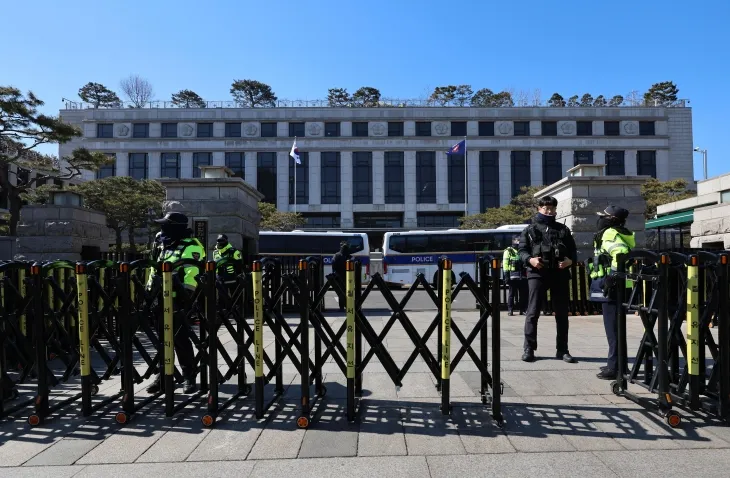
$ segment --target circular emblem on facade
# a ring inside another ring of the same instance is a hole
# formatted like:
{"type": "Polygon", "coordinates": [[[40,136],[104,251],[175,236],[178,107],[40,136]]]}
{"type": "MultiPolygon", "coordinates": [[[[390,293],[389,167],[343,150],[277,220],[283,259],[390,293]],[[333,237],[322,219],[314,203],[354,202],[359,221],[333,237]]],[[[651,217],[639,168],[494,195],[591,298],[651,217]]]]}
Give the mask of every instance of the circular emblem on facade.
{"type": "Polygon", "coordinates": [[[121,124],[117,126],[116,130],[119,137],[124,137],[128,136],[130,132],[130,128],[126,125],[125,124],[121,124]]]}
{"type": "Polygon", "coordinates": [[[499,125],[498,129],[500,133],[500,134],[505,135],[509,134],[512,130],[512,126],[511,123],[505,122],[504,122],[499,125]]]}
{"type": "Polygon", "coordinates": [[[569,135],[574,133],[574,127],[573,123],[566,122],[561,125],[561,129],[563,133],[569,135]]]}
{"type": "Polygon", "coordinates": [[[244,126],[244,134],[247,136],[253,136],[257,134],[258,133],[258,129],[257,125],[252,123],[249,123],[244,126]]]}
{"type": "Polygon", "coordinates": [[[374,123],[372,127],[372,132],[374,136],[381,136],[385,134],[386,132],[386,126],[382,123],[374,123]]]}
{"type": "Polygon", "coordinates": [[[310,123],[308,127],[308,133],[312,136],[318,136],[321,134],[322,130],[322,126],[318,123],[310,123]]]}
{"type": "Polygon", "coordinates": [[[181,130],[181,135],[184,136],[192,136],[194,129],[192,125],[188,124],[183,124],[181,130]]]}
{"type": "Polygon", "coordinates": [[[637,126],[636,123],[632,122],[628,122],[624,125],[624,129],[627,134],[636,134],[637,130],[637,126]]]}
{"type": "Polygon", "coordinates": [[[445,135],[446,134],[448,130],[448,126],[444,123],[437,123],[435,126],[435,130],[437,134],[441,135],[445,135]]]}

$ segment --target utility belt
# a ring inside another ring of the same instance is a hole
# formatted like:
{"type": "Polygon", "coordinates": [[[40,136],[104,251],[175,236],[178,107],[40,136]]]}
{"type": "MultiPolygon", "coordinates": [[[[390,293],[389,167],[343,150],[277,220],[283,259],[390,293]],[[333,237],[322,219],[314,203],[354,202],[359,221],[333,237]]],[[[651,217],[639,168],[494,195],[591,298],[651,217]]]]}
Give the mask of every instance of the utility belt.
{"type": "Polygon", "coordinates": [[[533,257],[541,258],[544,268],[549,269],[559,269],[559,263],[562,262],[565,256],[563,252],[561,252],[561,247],[559,244],[547,245],[542,244],[533,246],[533,257]]]}

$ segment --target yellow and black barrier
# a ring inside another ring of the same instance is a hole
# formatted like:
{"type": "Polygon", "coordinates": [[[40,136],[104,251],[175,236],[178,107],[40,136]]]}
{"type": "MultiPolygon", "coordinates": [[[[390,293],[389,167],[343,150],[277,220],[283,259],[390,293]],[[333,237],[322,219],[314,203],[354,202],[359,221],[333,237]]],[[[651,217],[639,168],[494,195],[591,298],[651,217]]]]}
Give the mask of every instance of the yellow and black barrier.
{"type": "Polygon", "coordinates": [[[173,302],[174,288],[172,273],[173,268],[171,263],[165,261],[162,265],[163,329],[163,350],[164,372],[163,382],[165,393],[165,412],[168,417],[173,415],[175,406],[174,396],[175,380],[174,374],[175,368],[174,335],[175,335],[173,302]]]}
{"type": "Polygon", "coordinates": [[[450,398],[451,353],[451,312],[452,304],[451,300],[452,286],[451,279],[452,261],[447,258],[442,260],[441,265],[442,274],[441,285],[442,302],[441,305],[441,353],[440,357],[441,367],[441,410],[443,415],[449,415],[451,411],[450,398]]]}
{"type": "Polygon", "coordinates": [[[264,410],[264,355],[263,332],[264,310],[264,302],[262,282],[262,274],[261,263],[257,261],[252,264],[251,274],[252,278],[253,310],[253,315],[254,323],[253,327],[254,363],[254,372],[255,380],[254,384],[255,402],[255,414],[257,419],[263,418],[264,410]]]}
{"type": "Polygon", "coordinates": [[[355,421],[355,388],[356,366],[355,359],[356,355],[355,346],[356,325],[355,316],[355,264],[351,259],[346,262],[346,352],[347,407],[347,417],[348,421],[355,421]]]}
{"type": "Polygon", "coordinates": [[[686,294],[687,298],[686,313],[686,326],[687,330],[686,337],[686,357],[691,400],[691,406],[694,408],[699,407],[700,371],[700,343],[705,344],[701,342],[700,329],[699,264],[697,255],[692,255],[689,259],[687,266],[686,294]]]}

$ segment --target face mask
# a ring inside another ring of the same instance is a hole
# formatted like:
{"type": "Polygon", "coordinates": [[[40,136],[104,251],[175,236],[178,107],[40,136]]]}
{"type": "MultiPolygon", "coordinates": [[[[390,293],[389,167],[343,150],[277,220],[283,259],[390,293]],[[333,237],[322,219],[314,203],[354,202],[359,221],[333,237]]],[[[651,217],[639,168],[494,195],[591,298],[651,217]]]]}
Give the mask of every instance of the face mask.
{"type": "Polygon", "coordinates": [[[164,245],[168,245],[183,238],[185,236],[187,227],[184,225],[169,224],[165,224],[161,226],[161,235],[160,237],[161,241],[164,245]]]}
{"type": "Polygon", "coordinates": [[[556,219],[556,216],[552,215],[545,215],[541,213],[537,212],[537,219],[541,222],[549,224],[554,223],[556,219]]]}
{"type": "Polygon", "coordinates": [[[599,230],[608,228],[613,227],[621,223],[619,222],[616,218],[608,217],[599,217],[597,221],[597,226],[599,230]]]}

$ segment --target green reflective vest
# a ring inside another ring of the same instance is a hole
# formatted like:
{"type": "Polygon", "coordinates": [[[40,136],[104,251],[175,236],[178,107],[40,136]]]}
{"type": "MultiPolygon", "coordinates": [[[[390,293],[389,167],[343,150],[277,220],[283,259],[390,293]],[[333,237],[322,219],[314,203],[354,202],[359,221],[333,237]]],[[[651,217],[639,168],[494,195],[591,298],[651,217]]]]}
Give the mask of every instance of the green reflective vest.
{"type": "Polygon", "coordinates": [[[514,247],[510,246],[504,250],[502,263],[503,265],[503,271],[507,273],[518,270],[516,266],[519,259],[520,261],[518,251],[514,247]]]}
{"type": "MultiPolygon", "coordinates": [[[[197,238],[186,238],[169,247],[163,247],[157,259],[157,263],[164,262],[169,262],[174,263],[186,259],[192,259],[196,261],[204,261],[206,257],[205,251],[203,246],[197,238]]],[[[180,276],[185,287],[189,289],[195,289],[198,284],[196,278],[201,272],[197,266],[191,265],[186,265],[176,271],[180,276]]],[[[155,277],[155,271],[153,271],[148,280],[148,286],[150,286],[155,277]]]]}
{"type": "MultiPolygon", "coordinates": [[[[617,257],[621,254],[628,254],[635,245],[635,235],[632,231],[630,234],[622,234],[614,228],[609,228],[604,231],[601,237],[600,245],[594,241],[594,261],[588,265],[591,279],[601,278],[607,276],[611,270],[617,270],[617,257]]],[[[629,286],[630,281],[627,281],[627,286],[629,286]]]]}
{"type": "MultiPolygon", "coordinates": [[[[214,260],[217,264],[224,259],[232,259],[238,261],[242,259],[242,255],[240,251],[232,247],[230,243],[221,249],[216,248],[214,251],[214,260]]],[[[235,265],[232,263],[228,263],[225,267],[225,275],[230,276],[234,276],[236,271],[235,270],[235,265]]]]}

